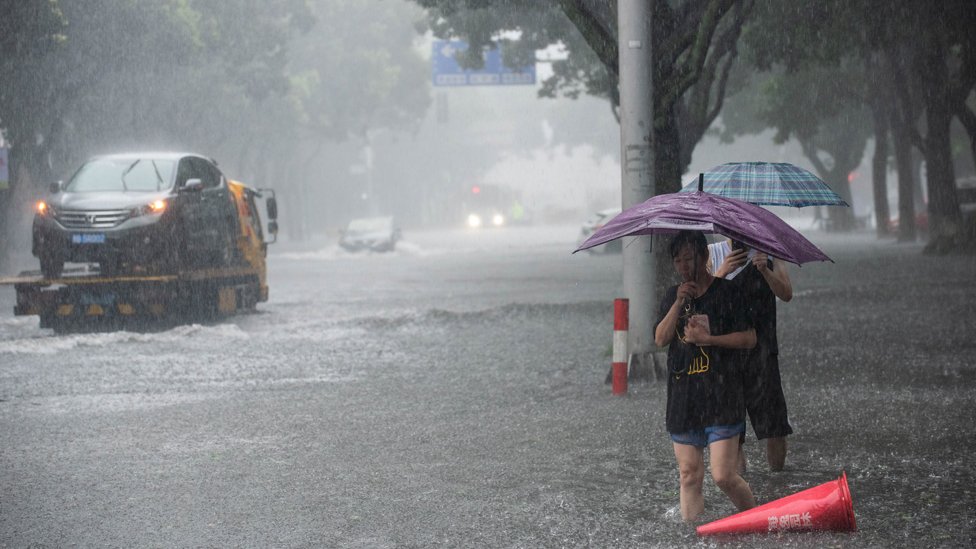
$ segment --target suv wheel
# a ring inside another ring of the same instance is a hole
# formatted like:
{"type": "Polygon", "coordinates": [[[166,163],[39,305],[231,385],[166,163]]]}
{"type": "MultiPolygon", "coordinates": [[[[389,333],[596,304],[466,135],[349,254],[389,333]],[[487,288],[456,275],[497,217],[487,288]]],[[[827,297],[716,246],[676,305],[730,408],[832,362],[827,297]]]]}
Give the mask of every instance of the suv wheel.
{"type": "Polygon", "coordinates": [[[39,256],[40,262],[40,268],[42,273],[45,278],[52,279],[60,277],[63,271],[64,261],[59,257],[49,254],[43,254],[39,256]]]}

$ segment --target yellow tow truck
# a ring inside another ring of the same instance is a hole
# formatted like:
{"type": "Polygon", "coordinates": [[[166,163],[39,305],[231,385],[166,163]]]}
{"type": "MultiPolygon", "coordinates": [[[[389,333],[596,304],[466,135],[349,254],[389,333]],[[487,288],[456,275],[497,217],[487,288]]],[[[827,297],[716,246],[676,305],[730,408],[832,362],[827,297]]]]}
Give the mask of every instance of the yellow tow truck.
{"type": "Polygon", "coordinates": [[[127,272],[102,274],[89,266],[65,270],[58,278],[45,278],[40,271],[25,271],[14,277],[0,278],[0,285],[13,285],[16,293],[15,316],[38,315],[41,328],[51,328],[58,332],[105,330],[162,326],[198,320],[207,320],[255,309],[257,303],[267,301],[269,292],[266,266],[267,244],[275,242],[277,233],[277,206],[273,189],[252,189],[239,182],[227,180],[227,188],[236,212],[236,231],[233,249],[221,266],[179,267],[170,272],[136,265],[127,272]],[[262,225],[259,204],[269,217],[267,226],[262,225]]]}

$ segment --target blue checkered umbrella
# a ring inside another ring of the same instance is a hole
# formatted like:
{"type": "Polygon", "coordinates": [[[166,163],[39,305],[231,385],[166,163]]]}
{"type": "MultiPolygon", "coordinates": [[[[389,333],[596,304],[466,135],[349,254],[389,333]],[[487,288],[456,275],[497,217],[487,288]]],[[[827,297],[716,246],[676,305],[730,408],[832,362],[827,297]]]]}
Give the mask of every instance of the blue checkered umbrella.
{"type": "Polygon", "coordinates": [[[736,199],[759,205],[804,207],[809,206],[838,205],[850,206],[822,180],[811,172],[788,163],[746,162],[724,163],[706,172],[682,188],[682,192],[701,190],[724,197],[736,199]]]}

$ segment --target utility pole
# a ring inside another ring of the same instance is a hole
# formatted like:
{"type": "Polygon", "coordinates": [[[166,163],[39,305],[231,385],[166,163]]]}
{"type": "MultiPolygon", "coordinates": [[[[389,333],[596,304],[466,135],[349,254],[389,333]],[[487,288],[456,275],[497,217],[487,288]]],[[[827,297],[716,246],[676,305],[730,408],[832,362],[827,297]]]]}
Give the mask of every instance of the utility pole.
{"type": "MultiPolygon", "coordinates": [[[[645,0],[617,0],[618,24],[620,119],[622,184],[622,205],[624,209],[647,200],[655,195],[653,140],[653,99],[651,33],[652,2],[645,0]]],[[[623,285],[625,296],[629,301],[629,321],[628,350],[632,367],[653,367],[651,355],[655,348],[652,330],[656,319],[655,268],[651,236],[623,238],[623,285]]]]}

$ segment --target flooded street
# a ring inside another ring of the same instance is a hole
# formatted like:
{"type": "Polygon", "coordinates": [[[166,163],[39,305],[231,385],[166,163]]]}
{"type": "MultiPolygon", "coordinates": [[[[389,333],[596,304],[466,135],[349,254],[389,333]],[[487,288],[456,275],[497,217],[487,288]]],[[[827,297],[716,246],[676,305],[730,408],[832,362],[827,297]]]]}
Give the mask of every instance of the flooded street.
{"type": "MultiPolygon", "coordinates": [[[[703,541],[679,519],[677,471],[664,424],[665,383],[634,383],[625,398],[612,397],[604,379],[611,361],[612,299],[621,293],[621,256],[570,255],[578,227],[520,227],[480,232],[406,232],[395,253],[353,255],[328,242],[313,247],[277,246],[269,258],[270,300],[253,313],[214,324],[183,326],[156,333],[55,334],[38,328],[36,317],[13,317],[13,288],[0,287],[0,545],[326,547],[970,547],[976,530],[976,478],[972,421],[976,414],[976,260],[971,256],[923,257],[920,246],[878,242],[872,234],[808,236],[837,262],[790,268],[796,297],[779,305],[781,364],[793,428],[785,472],[769,473],[750,427],[748,480],[761,504],[848,474],[858,526],[857,533],[798,533],[703,541]]],[[[706,477],[706,522],[734,513],[732,505],[706,477]]]]}

